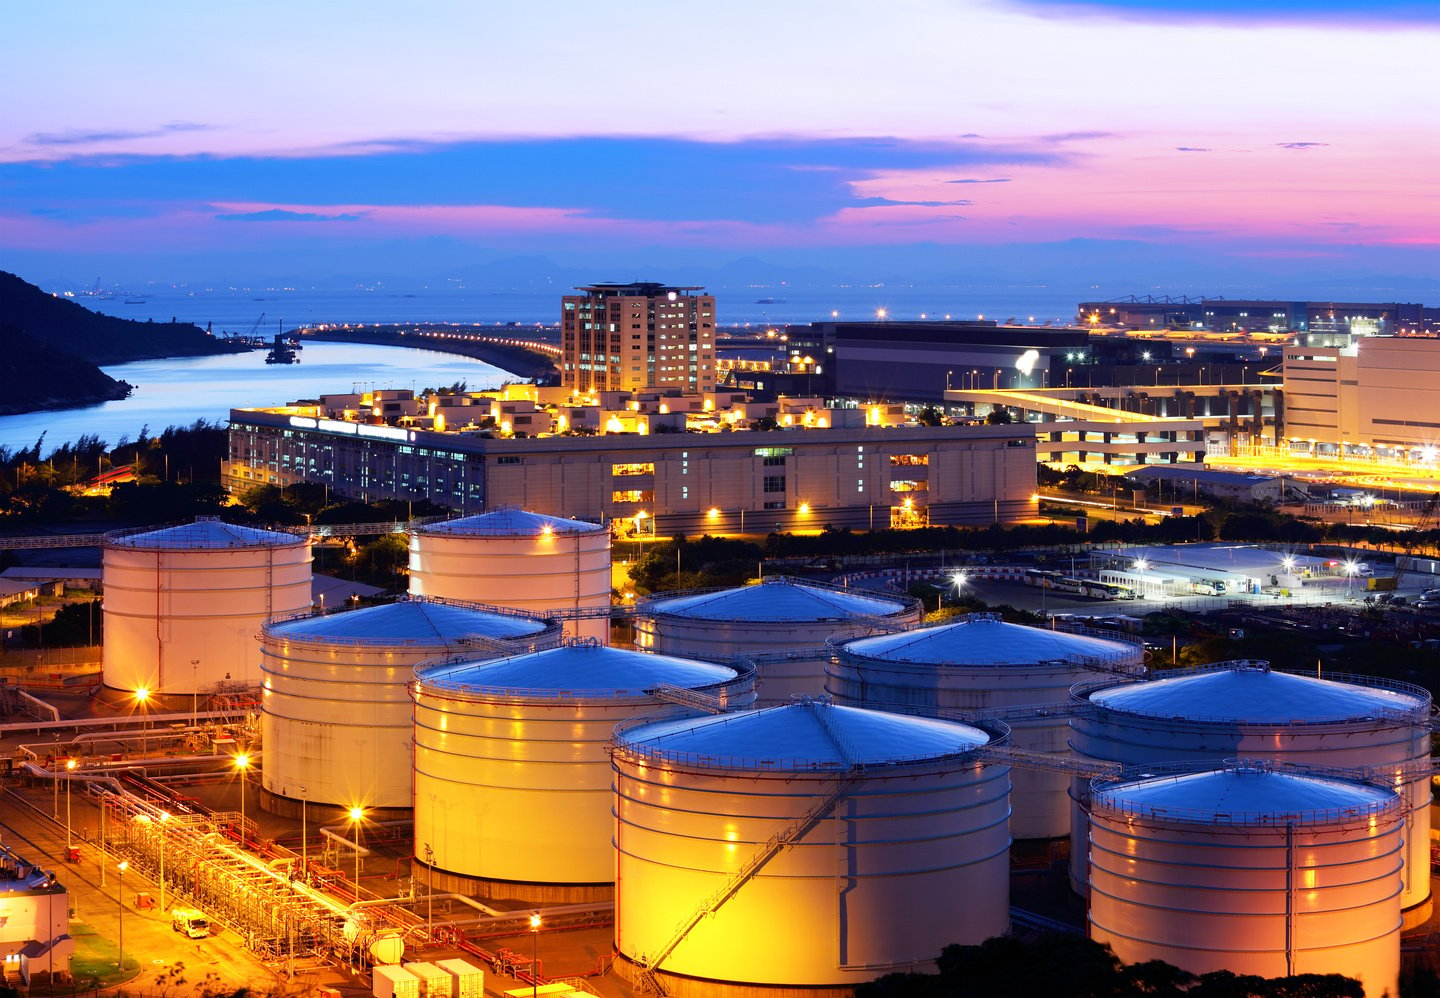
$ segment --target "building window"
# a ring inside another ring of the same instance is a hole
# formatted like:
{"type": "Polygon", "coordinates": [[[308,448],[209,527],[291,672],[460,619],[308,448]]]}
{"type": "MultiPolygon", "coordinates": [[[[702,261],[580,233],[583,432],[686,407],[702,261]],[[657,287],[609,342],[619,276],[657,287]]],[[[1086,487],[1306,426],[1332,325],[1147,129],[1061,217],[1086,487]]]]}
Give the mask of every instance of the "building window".
{"type": "Polygon", "coordinates": [[[780,492],[784,492],[786,487],[786,476],[764,476],[763,483],[763,491],[769,493],[780,492]]]}
{"type": "Polygon", "coordinates": [[[616,490],[612,492],[612,502],[616,503],[637,502],[653,502],[653,490],[636,490],[616,490]]]}
{"type": "Polygon", "coordinates": [[[754,454],[756,456],[764,458],[784,457],[793,454],[793,448],[789,447],[764,447],[755,449],[754,454]]]}
{"type": "Polygon", "coordinates": [[[929,454],[891,454],[889,463],[893,466],[928,466],[929,462],[929,454]]]}
{"type": "Polygon", "coordinates": [[[517,465],[522,463],[522,458],[519,456],[502,456],[497,456],[496,463],[502,465],[517,465]]]}
{"type": "Polygon", "coordinates": [[[768,510],[781,509],[785,509],[785,504],[783,500],[778,501],[769,501],[765,502],[763,508],[768,510]]]}
{"type": "Polygon", "coordinates": [[[612,464],[612,476],[622,476],[653,475],[655,470],[654,463],[630,463],[626,464],[612,464]]]}

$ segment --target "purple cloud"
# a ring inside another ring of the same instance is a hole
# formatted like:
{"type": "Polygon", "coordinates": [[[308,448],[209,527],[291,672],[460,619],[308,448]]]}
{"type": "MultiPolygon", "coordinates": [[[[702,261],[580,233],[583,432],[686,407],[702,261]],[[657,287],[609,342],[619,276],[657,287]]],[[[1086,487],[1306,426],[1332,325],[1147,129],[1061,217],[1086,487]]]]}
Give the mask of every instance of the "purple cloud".
{"type": "Polygon", "coordinates": [[[194,123],[178,122],[164,125],[157,129],[142,131],[95,131],[69,130],[62,132],[33,133],[25,137],[24,141],[32,145],[51,146],[61,146],[84,145],[103,142],[132,141],[160,137],[168,134],[211,130],[213,126],[194,123]]]}
{"type": "Polygon", "coordinates": [[[1326,142],[1318,142],[1302,141],[1300,142],[1287,142],[1277,143],[1278,147],[1287,149],[1302,150],[1317,148],[1326,147],[1330,144],[1326,142]]]}
{"type": "Polygon", "coordinates": [[[359,213],[343,213],[331,215],[309,212],[299,212],[283,209],[268,209],[254,212],[223,214],[216,215],[215,219],[227,221],[293,221],[312,222],[357,221],[363,216],[359,213]]]}

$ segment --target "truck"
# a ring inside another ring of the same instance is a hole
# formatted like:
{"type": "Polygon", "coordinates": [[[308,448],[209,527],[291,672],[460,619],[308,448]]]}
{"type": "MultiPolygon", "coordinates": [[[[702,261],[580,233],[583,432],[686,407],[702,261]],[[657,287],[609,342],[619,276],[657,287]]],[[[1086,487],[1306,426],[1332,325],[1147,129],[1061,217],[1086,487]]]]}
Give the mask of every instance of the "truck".
{"type": "Polygon", "coordinates": [[[172,912],[172,930],[183,933],[190,938],[207,938],[210,934],[210,925],[206,916],[198,910],[181,908],[174,908],[172,912]]]}

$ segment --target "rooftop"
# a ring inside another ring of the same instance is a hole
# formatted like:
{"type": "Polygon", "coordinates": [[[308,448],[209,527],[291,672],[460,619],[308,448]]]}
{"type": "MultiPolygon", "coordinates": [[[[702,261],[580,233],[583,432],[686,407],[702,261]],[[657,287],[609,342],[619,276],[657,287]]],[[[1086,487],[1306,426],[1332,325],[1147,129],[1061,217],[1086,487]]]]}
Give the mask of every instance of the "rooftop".
{"type": "Polygon", "coordinates": [[[932,665],[964,667],[1022,667],[1054,662],[1080,664],[1139,661],[1144,651],[1133,643],[1005,622],[994,614],[969,614],[958,622],[893,634],[862,638],[846,642],[841,647],[841,654],[851,657],[932,665]]]}
{"type": "Polygon", "coordinates": [[[478,695],[550,698],[554,697],[595,698],[644,696],[662,684],[697,690],[730,682],[743,675],[742,668],[578,642],[536,653],[482,661],[459,661],[416,667],[416,677],[422,687],[458,691],[478,695]]]}
{"type": "Polygon", "coordinates": [[[664,614],[706,620],[745,620],[770,623],[791,621],[804,622],[851,619],[857,617],[892,616],[909,610],[912,602],[902,599],[888,599],[871,593],[849,592],[784,576],[767,577],[758,585],[681,595],[661,594],[640,602],[641,613],[664,614]]]}

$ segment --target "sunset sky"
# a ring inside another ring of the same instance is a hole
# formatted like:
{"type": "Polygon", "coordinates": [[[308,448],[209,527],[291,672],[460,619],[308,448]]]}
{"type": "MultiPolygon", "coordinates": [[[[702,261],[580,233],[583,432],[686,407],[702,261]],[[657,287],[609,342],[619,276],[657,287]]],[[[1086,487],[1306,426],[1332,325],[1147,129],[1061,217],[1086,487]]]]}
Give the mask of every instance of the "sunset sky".
{"type": "Polygon", "coordinates": [[[6,24],[20,38],[0,65],[0,267],[28,277],[179,281],[361,274],[431,277],[503,257],[542,256],[575,267],[609,262],[719,266],[740,256],[861,276],[915,266],[930,274],[986,273],[1030,279],[1135,270],[1146,281],[1180,280],[1189,271],[1260,282],[1343,273],[1415,281],[1440,270],[1440,3],[1118,0],[1104,4],[1007,0],[728,0],[724,5],[631,0],[622,3],[524,2],[145,4],[19,0],[6,6],[6,24]]]}

